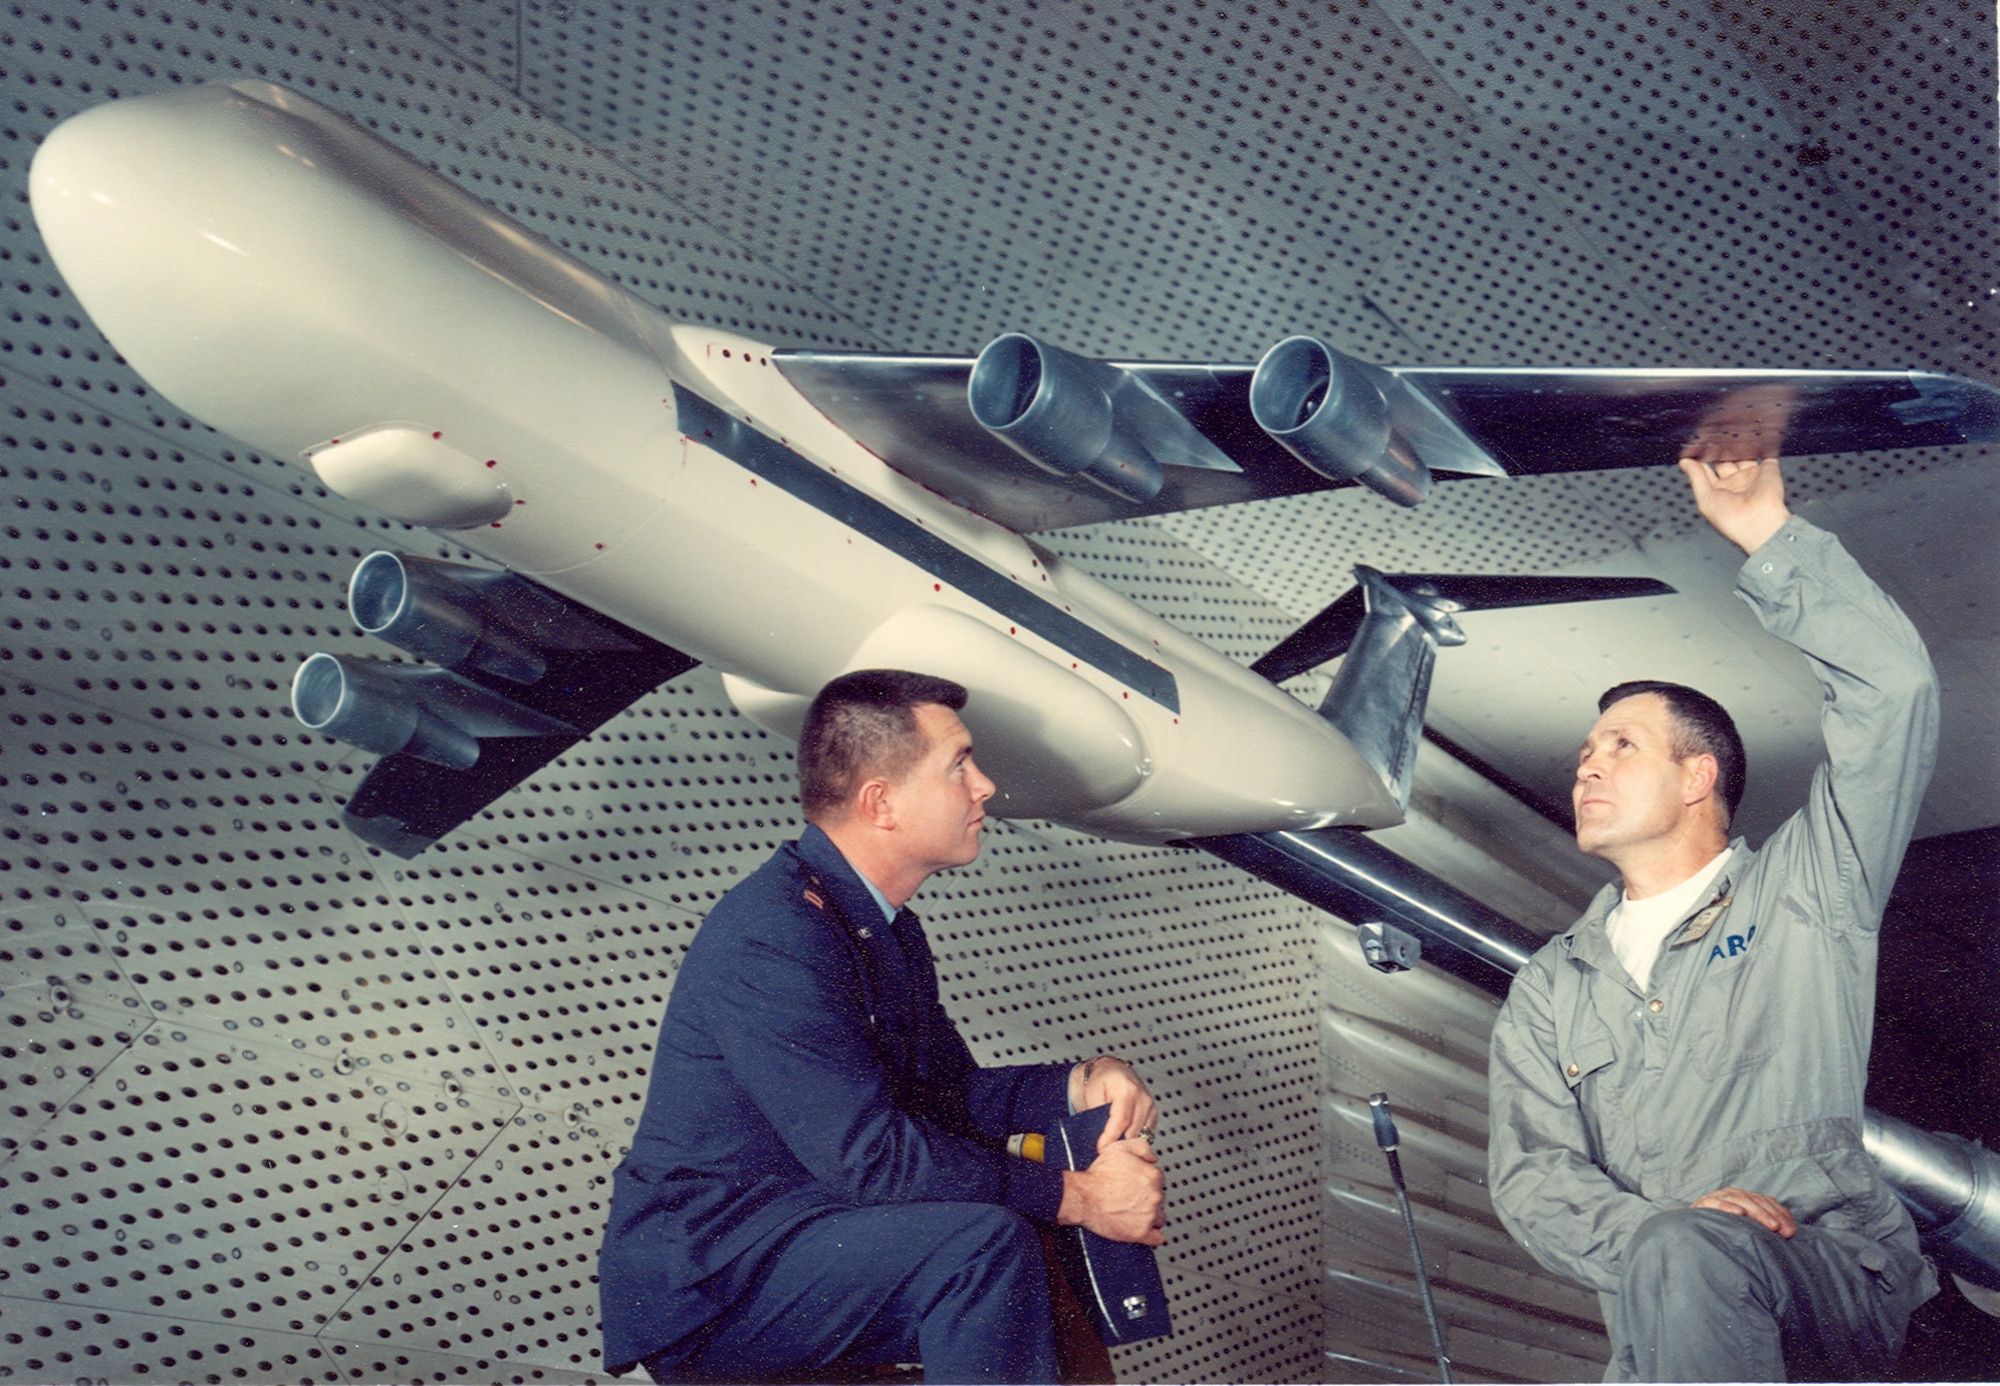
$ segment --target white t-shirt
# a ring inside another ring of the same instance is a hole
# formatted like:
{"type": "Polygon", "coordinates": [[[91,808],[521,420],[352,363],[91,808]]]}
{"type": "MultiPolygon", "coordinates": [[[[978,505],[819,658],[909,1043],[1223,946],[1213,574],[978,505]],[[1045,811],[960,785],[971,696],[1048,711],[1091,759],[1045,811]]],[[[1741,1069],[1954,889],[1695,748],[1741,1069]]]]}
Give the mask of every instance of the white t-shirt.
{"type": "Polygon", "coordinates": [[[1650,974],[1663,942],[1690,914],[1731,854],[1727,848],[1685,881],[1661,894],[1636,901],[1624,896],[1606,918],[1606,933],[1622,965],[1642,991],[1647,988],[1650,974]]]}

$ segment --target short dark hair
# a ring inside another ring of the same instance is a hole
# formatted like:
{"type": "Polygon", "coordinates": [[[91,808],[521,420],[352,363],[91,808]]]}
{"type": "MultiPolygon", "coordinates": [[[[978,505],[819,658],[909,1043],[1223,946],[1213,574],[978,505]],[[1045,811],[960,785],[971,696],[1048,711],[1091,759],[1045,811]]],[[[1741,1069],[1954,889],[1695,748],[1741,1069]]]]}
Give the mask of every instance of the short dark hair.
{"type": "Polygon", "coordinates": [[[1674,734],[1671,752],[1677,760],[1700,754],[1713,755],[1718,765],[1717,790],[1726,807],[1725,827],[1738,808],[1746,786],[1747,759],[1741,737],[1729,713],[1712,697],[1683,685],[1659,680],[1639,680],[1622,683],[1601,694],[1598,704],[1600,714],[1626,698],[1651,694],[1660,695],[1667,705],[1674,734]]]}
{"type": "Polygon", "coordinates": [[[922,705],[939,705],[957,712],[967,701],[966,689],[951,680],[898,670],[872,669],[850,672],[831,680],[814,698],[803,726],[797,758],[800,797],[806,818],[811,822],[842,806],[864,780],[876,775],[895,781],[910,772],[927,748],[913,710],[922,705]]]}

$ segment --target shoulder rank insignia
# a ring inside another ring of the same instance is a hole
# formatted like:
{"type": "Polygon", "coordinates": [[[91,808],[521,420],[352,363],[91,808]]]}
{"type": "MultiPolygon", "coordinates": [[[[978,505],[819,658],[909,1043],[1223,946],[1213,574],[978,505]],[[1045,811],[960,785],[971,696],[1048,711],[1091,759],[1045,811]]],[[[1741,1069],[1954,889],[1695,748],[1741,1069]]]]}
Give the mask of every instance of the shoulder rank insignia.
{"type": "Polygon", "coordinates": [[[817,909],[824,911],[826,907],[823,897],[811,889],[805,889],[803,893],[803,898],[817,909]]]}
{"type": "Polygon", "coordinates": [[[1733,903],[1733,894],[1715,901],[1693,917],[1682,931],[1678,941],[1687,942],[1703,937],[1722,914],[1733,903]]]}

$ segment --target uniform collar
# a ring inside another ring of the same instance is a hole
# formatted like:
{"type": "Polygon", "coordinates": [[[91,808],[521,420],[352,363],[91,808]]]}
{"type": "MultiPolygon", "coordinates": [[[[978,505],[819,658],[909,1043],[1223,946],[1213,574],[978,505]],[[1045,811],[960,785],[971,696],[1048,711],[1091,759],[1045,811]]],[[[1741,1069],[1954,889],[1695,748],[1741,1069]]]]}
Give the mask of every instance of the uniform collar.
{"type": "Polygon", "coordinates": [[[1615,881],[1601,888],[1581,917],[1562,937],[1562,943],[1567,955],[1600,971],[1623,977],[1624,971],[1610,942],[1605,926],[1606,919],[1621,897],[1623,887],[1615,881]]]}
{"type": "Polygon", "coordinates": [[[1740,879],[1754,856],[1745,839],[1738,837],[1731,842],[1731,855],[1703,895],[1703,906],[1690,916],[1677,931],[1669,937],[1668,947],[1678,947],[1703,937],[1733,900],[1736,881],[1740,879]]]}
{"type": "MultiPolygon", "coordinates": [[[[1604,971],[1615,969],[1623,974],[1605,928],[1606,919],[1622,897],[1622,885],[1616,880],[1601,888],[1576,924],[1561,937],[1569,956],[1604,971]]],[[[1668,938],[1670,948],[1703,937],[1733,897],[1736,884],[1756,856],[1743,837],[1732,840],[1730,856],[1703,895],[1701,906],[1668,938]]]]}
{"type": "Polygon", "coordinates": [[[849,863],[832,839],[816,826],[808,825],[797,841],[797,849],[801,858],[818,873],[823,883],[835,896],[835,902],[844,918],[859,928],[879,917],[887,923],[898,913],[889,906],[886,898],[849,863]]]}

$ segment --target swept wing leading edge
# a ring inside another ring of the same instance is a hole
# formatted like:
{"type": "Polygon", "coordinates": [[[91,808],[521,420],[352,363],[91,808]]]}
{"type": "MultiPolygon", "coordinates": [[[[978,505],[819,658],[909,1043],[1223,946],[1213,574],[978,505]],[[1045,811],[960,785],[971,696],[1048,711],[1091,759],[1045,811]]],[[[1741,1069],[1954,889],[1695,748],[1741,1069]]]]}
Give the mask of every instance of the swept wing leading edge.
{"type": "MultiPolygon", "coordinates": [[[[1981,382],[1935,373],[1897,371],[1593,370],[1368,367],[1389,403],[1393,446],[1414,455],[1432,472],[1471,475],[1534,475],[1673,463],[1693,451],[1715,460],[1875,451],[1991,441],[2000,434],[2000,390],[1981,382]]],[[[1030,462],[976,421],[967,400],[975,358],[788,351],[773,354],[773,365],[833,421],[901,472],[980,515],[1023,533],[1349,486],[1305,465],[1269,435],[1252,414],[1252,364],[1116,363],[1177,410],[1237,468],[1166,465],[1160,490],[1145,500],[1116,494],[1083,478],[1059,476],[1030,462]]]]}

